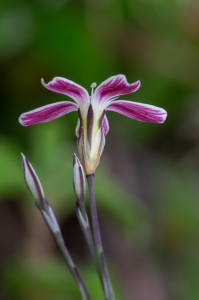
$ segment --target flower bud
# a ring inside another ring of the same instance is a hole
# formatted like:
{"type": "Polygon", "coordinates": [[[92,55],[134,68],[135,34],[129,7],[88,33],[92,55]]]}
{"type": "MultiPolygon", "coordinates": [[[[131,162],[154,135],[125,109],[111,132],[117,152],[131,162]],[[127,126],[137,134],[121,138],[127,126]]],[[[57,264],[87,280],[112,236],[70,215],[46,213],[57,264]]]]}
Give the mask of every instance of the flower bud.
{"type": "Polygon", "coordinates": [[[45,197],[42,186],[37,175],[32,166],[25,156],[25,155],[21,153],[22,164],[24,176],[25,181],[28,188],[31,194],[36,201],[36,203],[40,206],[44,204],[46,202],[45,197]]]}
{"type": "Polygon", "coordinates": [[[78,203],[81,207],[83,205],[84,207],[85,197],[85,190],[86,186],[85,183],[85,178],[83,168],[76,154],[74,154],[73,159],[73,183],[74,189],[78,203]]]}

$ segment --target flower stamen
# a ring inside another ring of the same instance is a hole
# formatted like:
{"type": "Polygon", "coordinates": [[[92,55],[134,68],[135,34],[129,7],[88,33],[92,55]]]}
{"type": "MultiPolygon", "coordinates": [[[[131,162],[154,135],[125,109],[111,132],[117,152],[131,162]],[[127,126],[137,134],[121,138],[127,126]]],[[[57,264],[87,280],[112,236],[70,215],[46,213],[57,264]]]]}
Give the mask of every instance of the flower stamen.
{"type": "Polygon", "coordinates": [[[96,89],[97,83],[93,82],[95,83],[92,83],[90,87],[91,87],[92,91],[91,92],[91,99],[92,99],[94,91],[95,87],[96,89]]]}

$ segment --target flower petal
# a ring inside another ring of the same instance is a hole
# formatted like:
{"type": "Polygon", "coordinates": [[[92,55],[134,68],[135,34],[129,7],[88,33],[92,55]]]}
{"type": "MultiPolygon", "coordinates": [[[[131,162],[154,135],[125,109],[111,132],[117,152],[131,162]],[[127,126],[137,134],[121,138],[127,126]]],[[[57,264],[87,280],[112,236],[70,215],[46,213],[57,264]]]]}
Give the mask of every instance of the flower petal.
{"type": "Polygon", "coordinates": [[[121,100],[122,101],[115,101],[110,104],[107,108],[106,110],[109,110],[117,112],[122,114],[126,116],[139,121],[155,123],[162,123],[166,120],[167,113],[164,109],[154,106],[146,104],[139,103],[121,100]]]}
{"type": "Polygon", "coordinates": [[[109,130],[109,123],[106,115],[105,115],[102,122],[102,128],[104,135],[105,136],[106,136],[109,130]]]}
{"type": "Polygon", "coordinates": [[[93,96],[93,101],[99,103],[103,104],[102,103],[106,102],[112,98],[115,97],[122,95],[131,93],[137,91],[140,86],[140,81],[130,84],[127,81],[125,76],[123,75],[117,75],[111,77],[100,84],[96,89],[93,96]]]}
{"type": "Polygon", "coordinates": [[[78,117],[78,120],[75,131],[77,138],[79,138],[80,132],[80,128],[81,130],[80,125],[80,120],[78,117]]]}
{"type": "Polygon", "coordinates": [[[46,84],[45,84],[43,79],[41,79],[41,82],[44,87],[52,91],[66,95],[70,97],[80,106],[81,106],[87,103],[90,103],[90,98],[88,93],[87,90],[82,87],[74,82],[64,78],[60,77],[54,77],[53,80],[46,84]]]}
{"type": "Polygon", "coordinates": [[[53,120],[62,116],[63,115],[73,111],[78,110],[78,106],[74,103],[70,102],[60,102],[48,105],[47,105],[22,114],[19,118],[19,122],[24,126],[28,126],[39,123],[43,122],[47,122],[53,120]]]}

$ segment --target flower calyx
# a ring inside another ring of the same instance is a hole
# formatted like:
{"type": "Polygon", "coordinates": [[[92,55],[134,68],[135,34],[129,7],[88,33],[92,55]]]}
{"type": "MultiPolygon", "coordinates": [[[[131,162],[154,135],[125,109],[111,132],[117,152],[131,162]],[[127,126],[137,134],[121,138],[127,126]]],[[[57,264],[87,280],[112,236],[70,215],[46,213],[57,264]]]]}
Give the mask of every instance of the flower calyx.
{"type": "Polygon", "coordinates": [[[78,141],[78,146],[86,174],[87,175],[94,174],[95,170],[97,167],[104,147],[105,141],[105,137],[102,128],[102,121],[105,113],[103,112],[100,117],[93,109],[93,107],[91,103],[90,103],[88,107],[86,116],[83,118],[81,113],[79,109],[80,127],[80,129],[78,141]]]}

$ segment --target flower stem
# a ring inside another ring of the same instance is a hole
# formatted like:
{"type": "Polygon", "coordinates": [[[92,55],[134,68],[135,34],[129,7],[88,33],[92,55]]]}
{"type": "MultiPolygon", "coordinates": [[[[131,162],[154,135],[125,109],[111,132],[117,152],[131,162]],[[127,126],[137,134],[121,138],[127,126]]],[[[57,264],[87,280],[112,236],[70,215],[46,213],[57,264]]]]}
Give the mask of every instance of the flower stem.
{"type": "Polygon", "coordinates": [[[91,230],[88,217],[85,209],[83,210],[84,214],[83,215],[80,208],[77,203],[76,212],[76,214],[81,228],[83,233],[89,250],[93,260],[95,266],[102,285],[103,287],[103,280],[101,274],[101,268],[99,264],[98,255],[96,252],[91,230]]]}
{"type": "Polygon", "coordinates": [[[45,222],[49,229],[57,244],[59,248],[62,253],[66,263],[73,277],[77,284],[81,294],[83,300],[90,300],[90,297],[87,290],[83,280],[79,272],[72,259],[66,246],[59,226],[53,211],[50,206],[47,202],[47,199],[46,202],[47,208],[45,212],[37,203],[35,203],[37,208],[38,208],[45,222]],[[48,213],[51,212],[50,214],[48,213]]]}
{"type": "Polygon", "coordinates": [[[110,279],[106,262],[104,254],[99,225],[97,210],[95,197],[94,186],[94,174],[89,174],[91,175],[87,175],[87,179],[90,198],[91,211],[92,225],[94,240],[95,245],[97,252],[102,274],[104,291],[105,297],[106,300],[115,300],[115,299],[110,279]]]}
{"type": "Polygon", "coordinates": [[[63,255],[67,265],[70,271],[78,286],[80,290],[83,300],[90,300],[90,297],[84,283],[82,278],[70,255],[65,245],[62,235],[56,235],[54,237],[63,255]]]}

